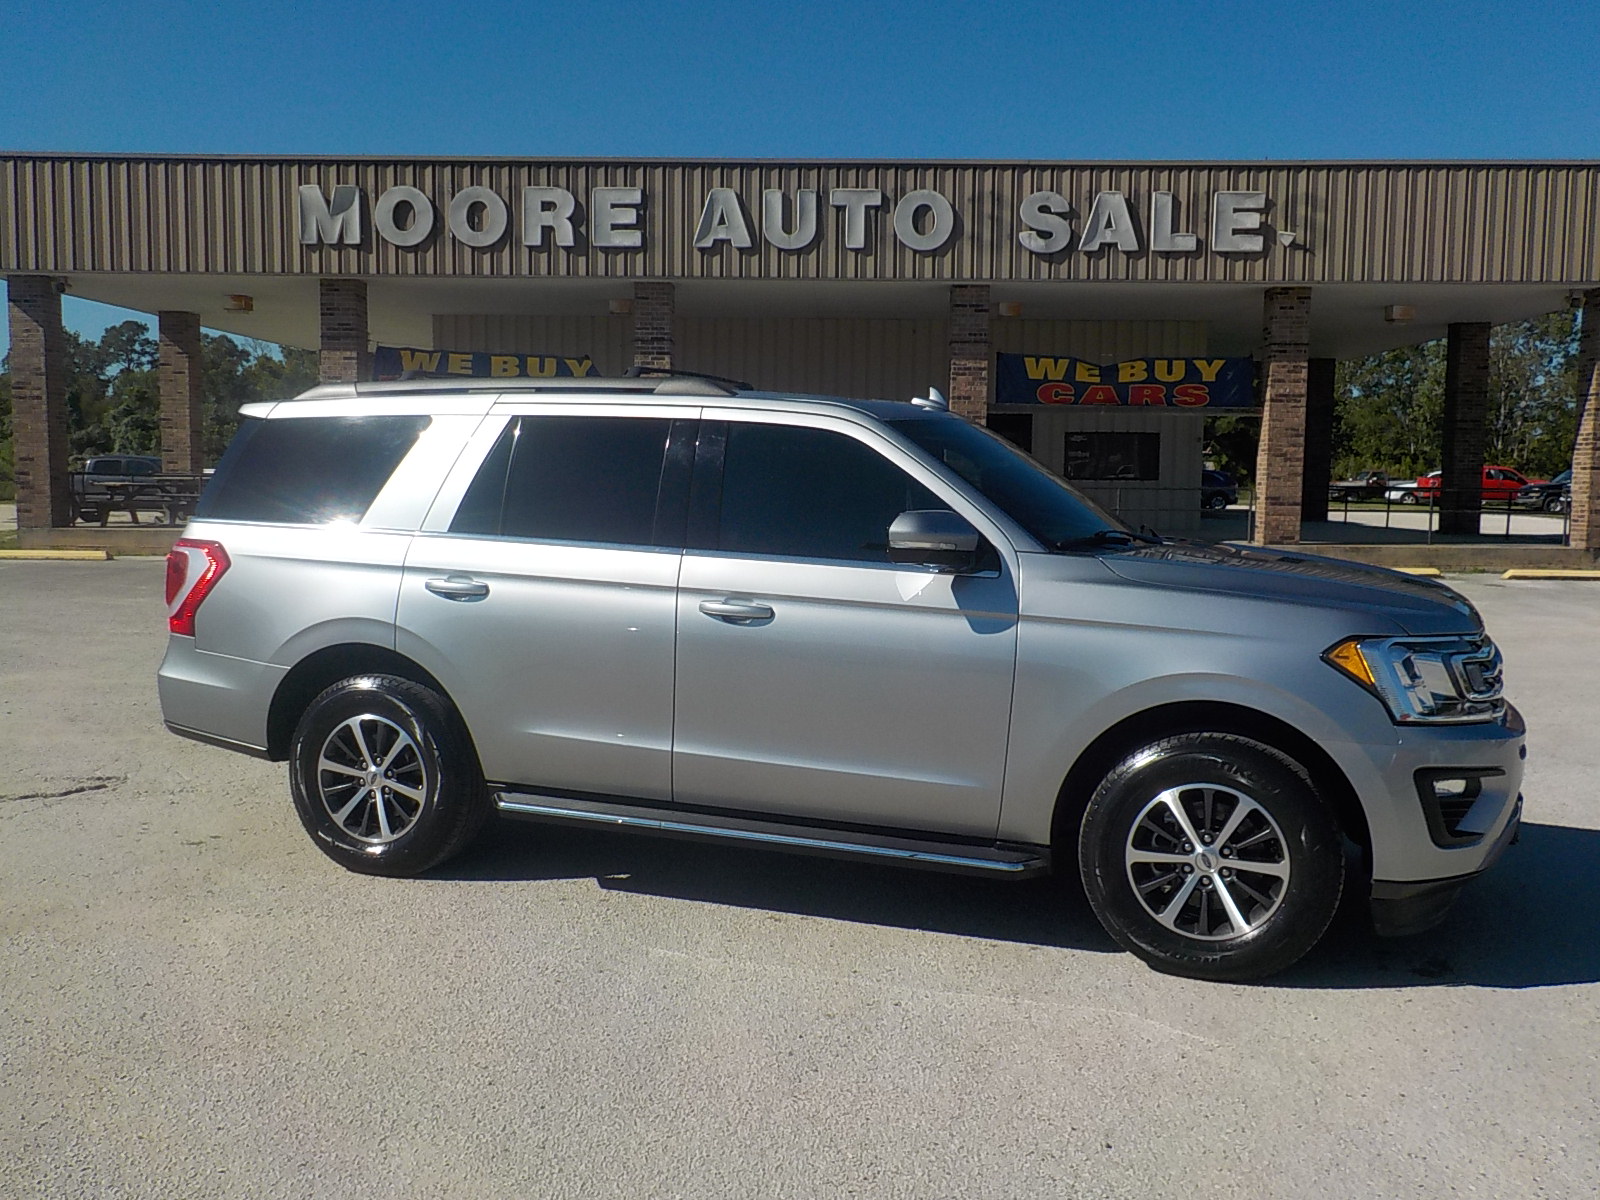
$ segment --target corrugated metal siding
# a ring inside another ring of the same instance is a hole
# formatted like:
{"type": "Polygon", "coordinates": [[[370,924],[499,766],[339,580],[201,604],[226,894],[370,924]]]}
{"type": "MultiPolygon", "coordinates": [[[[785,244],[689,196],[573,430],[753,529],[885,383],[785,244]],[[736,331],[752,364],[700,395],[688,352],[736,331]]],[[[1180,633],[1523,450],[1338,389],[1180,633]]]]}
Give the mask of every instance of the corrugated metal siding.
{"type": "Polygon", "coordinates": [[[1462,164],[1214,164],[864,163],[221,159],[19,155],[0,159],[0,272],[194,272],[376,276],[534,276],[696,279],[1109,280],[1263,283],[1452,282],[1600,283],[1600,163],[1462,164]],[[1152,191],[1172,191],[1178,201],[1178,226],[1209,240],[1210,197],[1219,190],[1262,190],[1272,199],[1266,252],[1258,256],[1103,252],[1037,257],[1018,245],[1018,205],[1029,192],[1059,190],[1075,206],[1078,230],[1097,190],[1121,190],[1144,226],[1152,191]],[[358,184],[370,206],[387,187],[404,182],[427,192],[437,205],[439,232],[415,250],[393,247],[371,235],[361,247],[302,247],[298,242],[296,187],[358,184]],[[639,186],[645,190],[644,248],[634,251],[527,249],[518,242],[520,188],[534,183],[567,187],[585,210],[593,186],[639,186]],[[708,188],[735,188],[757,229],[763,188],[821,190],[820,237],[811,250],[785,253],[759,241],[751,251],[696,251],[692,236],[708,188]],[[896,242],[889,221],[894,201],[916,188],[934,188],[950,199],[960,217],[957,233],[939,253],[915,253],[896,242]],[[470,184],[490,187],[511,208],[511,233],[496,247],[473,250],[441,232],[449,197],[470,184]],[[827,191],[851,186],[878,187],[887,195],[864,252],[847,251],[827,191]],[[1278,231],[1295,232],[1300,243],[1285,250],[1273,238],[1278,231]]]}
{"type": "Polygon", "coordinates": [[[1020,353],[1075,357],[1100,364],[1136,358],[1161,356],[1184,357],[1203,355],[1208,351],[1206,322],[1192,321],[1113,321],[1018,319],[994,319],[991,324],[991,342],[996,353],[1020,353]]]}
{"type": "Polygon", "coordinates": [[[679,319],[675,323],[675,365],[682,369],[717,374],[745,380],[763,389],[897,399],[926,394],[929,387],[947,388],[949,373],[948,332],[944,321],[855,318],[679,319]]]}

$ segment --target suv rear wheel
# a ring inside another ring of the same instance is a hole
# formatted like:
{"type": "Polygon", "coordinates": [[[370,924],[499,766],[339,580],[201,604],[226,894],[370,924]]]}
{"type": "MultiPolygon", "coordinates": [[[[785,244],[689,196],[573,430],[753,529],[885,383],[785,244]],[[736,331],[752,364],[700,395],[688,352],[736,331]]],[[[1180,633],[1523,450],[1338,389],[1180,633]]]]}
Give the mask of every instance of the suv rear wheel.
{"type": "Polygon", "coordinates": [[[480,829],[490,807],[475,755],[452,708],[433,690],[393,675],[350,677],[326,689],[311,702],[297,726],[290,753],[291,790],[300,820],[320,850],[350,870],[377,875],[416,876],[460,851],[480,829]]]}
{"type": "Polygon", "coordinates": [[[1266,976],[1295,962],[1319,940],[1335,913],[1343,886],[1343,851],[1338,824],[1298,764],[1269,746],[1232,734],[1190,733],[1155,742],[1126,757],[1098,786],[1086,810],[1080,833],[1080,870],[1090,904],[1107,931],[1123,946],[1159,970],[1203,979],[1240,980],[1266,976]]]}

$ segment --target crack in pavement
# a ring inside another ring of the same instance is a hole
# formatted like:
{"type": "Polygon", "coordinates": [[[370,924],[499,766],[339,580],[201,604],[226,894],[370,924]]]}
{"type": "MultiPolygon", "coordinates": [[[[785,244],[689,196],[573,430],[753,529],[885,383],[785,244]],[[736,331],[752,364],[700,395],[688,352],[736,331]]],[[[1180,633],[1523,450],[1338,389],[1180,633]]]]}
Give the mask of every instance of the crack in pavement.
{"type": "Polygon", "coordinates": [[[0,803],[17,801],[61,799],[90,792],[104,790],[126,781],[126,776],[94,776],[79,781],[76,786],[53,792],[41,792],[10,795],[0,795],[0,803]]]}

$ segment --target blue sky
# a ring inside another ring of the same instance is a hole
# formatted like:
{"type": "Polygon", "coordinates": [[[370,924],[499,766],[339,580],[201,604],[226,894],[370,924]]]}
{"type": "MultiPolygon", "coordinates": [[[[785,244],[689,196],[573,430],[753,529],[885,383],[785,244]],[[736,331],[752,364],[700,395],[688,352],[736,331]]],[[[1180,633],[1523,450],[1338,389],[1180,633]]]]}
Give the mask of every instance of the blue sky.
{"type": "MultiPolygon", "coordinates": [[[[0,105],[0,149],[194,153],[1025,159],[1600,158],[1600,6],[1586,0],[1501,2],[1166,2],[962,3],[704,2],[470,3],[106,3],[0,0],[8,79],[0,105]]],[[[91,335],[120,314],[69,301],[68,324],[91,335]]]]}

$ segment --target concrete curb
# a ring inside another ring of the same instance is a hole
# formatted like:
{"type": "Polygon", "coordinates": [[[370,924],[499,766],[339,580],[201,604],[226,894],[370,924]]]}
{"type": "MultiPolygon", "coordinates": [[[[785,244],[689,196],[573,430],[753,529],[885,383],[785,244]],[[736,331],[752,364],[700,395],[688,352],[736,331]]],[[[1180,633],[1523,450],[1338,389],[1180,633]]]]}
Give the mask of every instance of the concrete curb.
{"type": "Polygon", "coordinates": [[[110,561],[113,555],[105,549],[16,549],[14,550],[0,550],[0,560],[62,560],[85,561],[110,561]]]}
{"type": "Polygon", "coordinates": [[[1399,566],[1391,568],[1397,572],[1415,576],[1430,577],[1441,577],[1443,573],[1438,567],[1417,567],[1399,566]]]}
{"type": "Polygon", "coordinates": [[[1600,570],[1554,569],[1508,569],[1500,577],[1507,580],[1553,579],[1562,580],[1583,580],[1600,581],[1600,570]]]}

